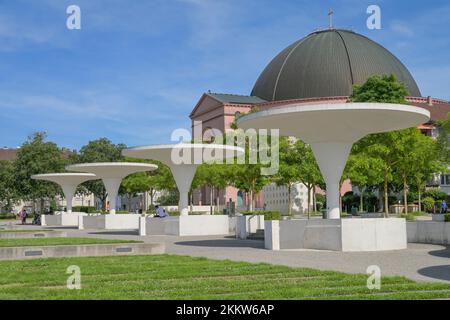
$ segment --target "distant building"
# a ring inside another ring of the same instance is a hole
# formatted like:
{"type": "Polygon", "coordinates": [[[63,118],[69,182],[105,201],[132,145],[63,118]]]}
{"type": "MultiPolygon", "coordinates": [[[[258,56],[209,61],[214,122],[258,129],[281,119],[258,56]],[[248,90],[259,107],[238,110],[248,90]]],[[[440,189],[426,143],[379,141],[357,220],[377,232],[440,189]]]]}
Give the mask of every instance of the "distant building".
{"type": "MultiPolygon", "coordinates": [[[[436,121],[445,118],[450,111],[450,102],[430,97],[422,97],[420,90],[411,74],[401,61],[385,48],[366,37],[351,31],[338,29],[329,29],[312,33],[287,47],[274,58],[263,71],[257,80],[249,96],[208,92],[202,96],[190,115],[192,126],[193,136],[198,139],[208,129],[217,129],[223,132],[230,127],[237,114],[249,112],[253,106],[261,110],[274,108],[315,104],[331,104],[348,102],[354,85],[363,83],[372,75],[394,75],[407,86],[411,96],[406,98],[409,104],[427,109],[431,114],[430,122],[420,125],[419,129],[426,135],[437,136],[438,132],[436,121]]],[[[281,187],[271,185],[265,187],[256,200],[256,208],[278,208],[281,212],[286,210],[287,192],[281,187]]],[[[246,205],[246,194],[234,188],[216,191],[215,203],[224,204],[227,199],[235,200],[240,208],[246,205]]],[[[194,203],[209,204],[209,192],[205,187],[195,192],[194,203]]],[[[450,194],[450,177],[446,175],[439,179],[441,189],[450,194]]],[[[305,205],[305,195],[300,184],[296,197],[299,204],[305,205]]],[[[341,190],[341,194],[351,190],[351,186],[347,181],[341,190]]]]}

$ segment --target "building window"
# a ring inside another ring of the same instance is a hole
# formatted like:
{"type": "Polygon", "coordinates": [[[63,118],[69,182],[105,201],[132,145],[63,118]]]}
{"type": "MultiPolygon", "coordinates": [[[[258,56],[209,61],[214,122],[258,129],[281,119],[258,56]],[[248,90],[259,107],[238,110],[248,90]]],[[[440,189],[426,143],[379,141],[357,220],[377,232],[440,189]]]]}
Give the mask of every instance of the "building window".
{"type": "Polygon", "coordinates": [[[441,175],[441,185],[450,185],[450,175],[448,174],[446,175],[441,175]]]}

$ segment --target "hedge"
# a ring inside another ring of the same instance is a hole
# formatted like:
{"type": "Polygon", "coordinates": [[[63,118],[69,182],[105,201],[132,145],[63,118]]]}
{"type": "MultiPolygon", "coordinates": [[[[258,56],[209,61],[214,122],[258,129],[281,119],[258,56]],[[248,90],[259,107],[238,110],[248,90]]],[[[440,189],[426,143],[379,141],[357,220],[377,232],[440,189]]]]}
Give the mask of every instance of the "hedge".
{"type": "Polygon", "coordinates": [[[73,212],[80,212],[89,213],[93,213],[97,212],[97,211],[96,207],[90,206],[74,206],[72,209],[73,212]]]}
{"type": "Polygon", "coordinates": [[[246,212],[241,212],[241,214],[246,215],[264,215],[264,219],[265,221],[274,220],[281,220],[281,215],[279,211],[244,211],[246,212]]]}

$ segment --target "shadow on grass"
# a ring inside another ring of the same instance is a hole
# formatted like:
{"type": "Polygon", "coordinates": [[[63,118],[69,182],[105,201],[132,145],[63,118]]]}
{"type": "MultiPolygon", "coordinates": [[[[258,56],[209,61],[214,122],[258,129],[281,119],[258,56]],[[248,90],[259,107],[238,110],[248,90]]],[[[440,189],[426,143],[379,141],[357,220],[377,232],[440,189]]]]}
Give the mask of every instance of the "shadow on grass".
{"type": "Polygon", "coordinates": [[[187,246],[210,247],[225,247],[236,248],[240,247],[245,248],[257,248],[264,249],[264,241],[246,240],[228,240],[215,239],[211,240],[206,240],[186,241],[174,242],[175,245],[187,246]]]}
{"type": "Polygon", "coordinates": [[[424,276],[432,278],[441,280],[450,281],[450,265],[442,265],[438,266],[434,266],[423,268],[418,270],[418,273],[424,276]]]}
{"type": "Polygon", "coordinates": [[[450,246],[446,246],[445,249],[437,250],[430,251],[429,254],[433,256],[439,257],[450,258],[450,246]]]}

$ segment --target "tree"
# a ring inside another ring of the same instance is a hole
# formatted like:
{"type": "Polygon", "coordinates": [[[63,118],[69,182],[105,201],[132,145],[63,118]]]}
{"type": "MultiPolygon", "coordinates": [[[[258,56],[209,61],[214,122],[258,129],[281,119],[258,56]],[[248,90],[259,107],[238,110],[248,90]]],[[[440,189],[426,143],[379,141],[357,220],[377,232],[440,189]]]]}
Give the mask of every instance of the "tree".
{"type": "Polygon", "coordinates": [[[192,186],[191,187],[192,190],[202,186],[208,186],[210,190],[210,213],[213,214],[213,204],[214,190],[224,188],[227,186],[229,180],[228,172],[226,164],[210,164],[206,163],[199,166],[194,177],[192,186]]]}
{"type": "MultiPolygon", "coordinates": [[[[403,140],[408,133],[404,131],[395,131],[393,132],[369,135],[358,142],[360,148],[370,156],[376,158],[383,163],[383,178],[384,200],[384,211],[385,217],[388,217],[388,184],[392,177],[393,166],[399,161],[403,147],[399,141],[403,140]]],[[[365,83],[361,85],[355,85],[353,88],[353,93],[351,97],[351,102],[377,102],[406,104],[405,97],[409,94],[406,86],[402,83],[398,82],[394,75],[389,76],[385,75],[381,76],[376,75],[367,79],[365,83]]]]}
{"type": "Polygon", "coordinates": [[[18,195],[23,199],[35,201],[39,199],[41,204],[41,213],[44,208],[44,198],[51,198],[62,194],[60,187],[53,183],[31,179],[31,176],[35,174],[52,173],[64,172],[67,161],[63,156],[62,150],[53,142],[46,141],[46,133],[42,132],[36,132],[30,136],[22,146],[18,149],[17,158],[14,162],[14,172],[18,195]]]}
{"type": "Polygon", "coordinates": [[[302,155],[299,153],[299,149],[295,147],[295,141],[286,137],[281,137],[279,146],[279,168],[278,172],[273,179],[275,183],[279,186],[286,186],[288,190],[288,214],[291,215],[292,213],[292,187],[294,184],[299,182],[301,178],[300,161],[302,155]]]}
{"type": "Polygon", "coordinates": [[[14,165],[12,161],[1,160],[0,163],[0,208],[5,211],[10,212],[13,206],[19,199],[15,185],[16,181],[14,174],[14,165]]]}
{"type": "Polygon", "coordinates": [[[419,207],[421,211],[421,191],[426,180],[431,177],[433,173],[441,171],[445,169],[440,165],[438,153],[438,145],[435,140],[422,134],[417,128],[412,128],[401,131],[404,133],[400,142],[402,146],[401,155],[394,167],[394,171],[398,177],[403,190],[404,208],[404,212],[408,214],[408,202],[407,195],[410,183],[415,182],[417,187],[419,196],[419,207]]]}
{"type": "Polygon", "coordinates": [[[405,97],[409,95],[409,93],[405,85],[397,80],[394,75],[375,75],[370,77],[361,85],[353,85],[353,93],[351,97],[351,102],[377,102],[392,103],[405,104],[406,102],[405,97]]]}
{"type": "Polygon", "coordinates": [[[147,172],[138,172],[128,176],[122,180],[121,187],[121,193],[127,194],[128,206],[129,211],[131,207],[131,198],[138,193],[142,192],[146,192],[150,190],[150,186],[151,180],[147,172]]]}
{"type": "Polygon", "coordinates": [[[318,165],[315,158],[310,146],[304,143],[300,140],[295,142],[296,153],[301,155],[298,162],[299,172],[300,181],[305,185],[308,191],[308,206],[307,211],[309,220],[310,214],[311,194],[314,190],[317,185],[324,187],[324,181],[318,165]]]}
{"type": "Polygon", "coordinates": [[[382,181],[382,163],[379,159],[371,157],[367,154],[362,153],[358,153],[358,145],[355,145],[348,160],[342,176],[341,183],[350,178],[352,185],[357,186],[360,192],[360,211],[364,211],[364,192],[368,186],[379,185],[382,181]]]}
{"type": "MultiPolygon", "coordinates": [[[[121,154],[122,150],[126,147],[124,144],[114,144],[106,138],[102,138],[97,140],[91,141],[80,149],[79,154],[75,155],[71,158],[71,161],[81,163],[108,162],[123,161],[123,158],[121,154]]],[[[92,193],[102,201],[102,210],[106,210],[106,205],[107,193],[103,183],[101,180],[87,181],[83,185],[88,191],[92,193]]]]}
{"type": "Polygon", "coordinates": [[[158,166],[157,170],[145,172],[140,172],[130,175],[123,179],[121,186],[121,193],[127,194],[129,205],[130,208],[131,197],[137,193],[144,192],[148,192],[150,196],[150,205],[153,206],[155,193],[159,190],[172,190],[176,188],[175,182],[169,168],[161,162],[154,160],[146,160],[130,158],[123,159],[128,162],[137,162],[154,164],[158,166]]]}
{"type": "Polygon", "coordinates": [[[154,198],[156,191],[167,190],[173,190],[177,188],[176,183],[169,167],[161,162],[154,160],[152,160],[149,162],[158,165],[158,169],[154,171],[148,172],[147,173],[150,179],[150,191],[149,189],[150,197],[150,203],[153,207],[154,198]]]}

